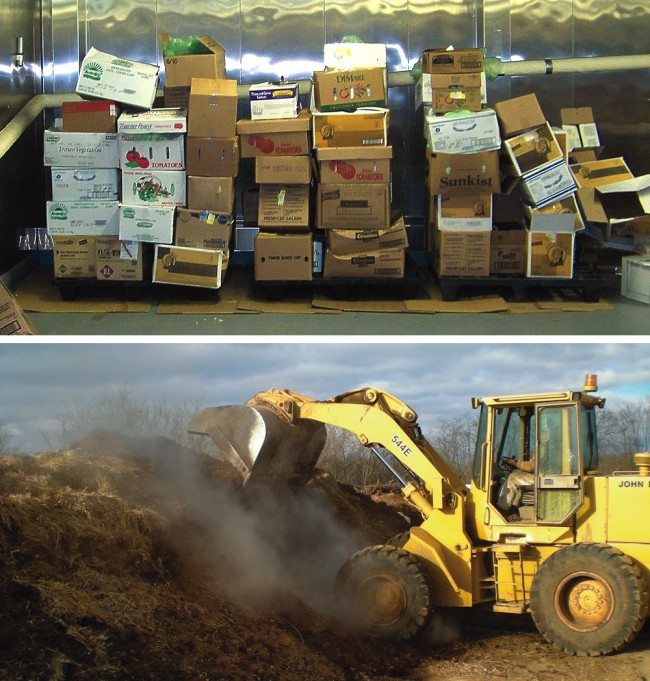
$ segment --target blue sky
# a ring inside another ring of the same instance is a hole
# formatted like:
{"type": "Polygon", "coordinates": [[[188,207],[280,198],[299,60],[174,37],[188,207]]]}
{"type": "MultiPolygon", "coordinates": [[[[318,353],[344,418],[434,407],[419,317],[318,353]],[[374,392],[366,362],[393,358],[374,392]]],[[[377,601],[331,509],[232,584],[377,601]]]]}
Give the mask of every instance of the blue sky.
{"type": "Polygon", "coordinates": [[[606,396],[610,407],[650,395],[650,346],[644,343],[572,342],[515,343],[503,341],[411,342],[385,343],[361,338],[343,342],[208,342],[177,341],[116,342],[8,342],[0,344],[0,370],[4,388],[0,394],[0,425],[12,434],[12,444],[24,451],[39,451],[48,447],[46,437],[55,442],[60,429],[57,415],[66,404],[92,404],[109,391],[126,388],[138,399],[173,403],[191,400],[205,406],[242,403],[256,392],[274,387],[288,388],[321,400],[358,387],[375,386],[396,394],[418,413],[423,430],[436,426],[436,420],[471,414],[470,397],[580,388],[586,372],[599,374],[600,395],[606,396]]]}

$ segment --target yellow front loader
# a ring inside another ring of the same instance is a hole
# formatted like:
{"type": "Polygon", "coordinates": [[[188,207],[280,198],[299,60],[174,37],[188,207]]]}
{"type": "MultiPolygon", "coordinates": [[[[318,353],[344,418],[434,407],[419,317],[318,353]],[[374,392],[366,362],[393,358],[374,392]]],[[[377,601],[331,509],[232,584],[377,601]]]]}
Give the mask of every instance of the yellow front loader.
{"type": "Polygon", "coordinates": [[[604,477],[598,474],[596,410],[604,406],[604,399],[596,396],[595,376],[589,375],[582,390],[471,399],[474,408],[481,409],[471,483],[467,486],[422,435],[415,412],[395,396],[375,388],[358,389],[321,402],[281,388],[259,393],[244,405],[209,408],[194,415],[188,430],[212,436],[221,454],[237,468],[245,483],[270,476],[288,478],[311,473],[325,444],[327,424],[351,431],[388,466],[400,481],[404,496],[419,509],[423,521],[406,534],[357,552],[340,568],[337,582],[358,624],[376,636],[407,639],[424,629],[435,607],[489,607],[498,612],[529,613],[545,638],[561,650],[578,655],[604,655],[620,650],[638,634],[648,614],[650,575],[650,453],[636,454],[637,470],[604,477]]]}

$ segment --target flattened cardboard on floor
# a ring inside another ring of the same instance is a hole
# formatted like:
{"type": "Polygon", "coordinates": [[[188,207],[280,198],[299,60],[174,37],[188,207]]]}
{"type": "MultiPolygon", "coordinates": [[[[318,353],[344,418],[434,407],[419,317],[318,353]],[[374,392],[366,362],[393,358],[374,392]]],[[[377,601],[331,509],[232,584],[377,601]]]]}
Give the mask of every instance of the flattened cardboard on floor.
{"type": "Polygon", "coordinates": [[[153,282],[214,289],[220,288],[222,283],[222,266],[224,255],[222,250],[187,248],[178,246],[157,244],[155,249],[153,277],[153,282]]]}
{"type": "Polygon", "coordinates": [[[319,148],[317,154],[320,182],[325,184],[348,183],[387,183],[391,181],[391,161],[393,154],[392,146],[349,147],[319,148]]]}
{"type": "Polygon", "coordinates": [[[390,187],[386,184],[376,184],[319,184],[317,194],[317,226],[321,228],[356,229],[387,229],[390,225],[390,187]]]}
{"type": "MultiPolygon", "coordinates": [[[[197,39],[206,53],[202,54],[174,55],[164,56],[165,85],[171,88],[190,86],[192,78],[207,78],[211,79],[226,78],[225,55],[225,49],[214,40],[206,35],[197,39]]],[[[160,34],[160,40],[163,45],[169,41],[169,34],[160,34]]]]}
{"type": "Polygon", "coordinates": [[[260,232],[254,239],[254,264],[255,280],[262,281],[307,281],[312,279],[313,261],[312,234],[308,233],[294,234],[280,234],[260,232]]]}
{"type": "Polygon", "coordinates": [[[260,184],[258,215],[258,224],[260,228],[270,228],[286,230],[298,230],[303,231],[310,226],[310,212],[309,208],[310,186],[306,184],[292,185],[260,184]]]}

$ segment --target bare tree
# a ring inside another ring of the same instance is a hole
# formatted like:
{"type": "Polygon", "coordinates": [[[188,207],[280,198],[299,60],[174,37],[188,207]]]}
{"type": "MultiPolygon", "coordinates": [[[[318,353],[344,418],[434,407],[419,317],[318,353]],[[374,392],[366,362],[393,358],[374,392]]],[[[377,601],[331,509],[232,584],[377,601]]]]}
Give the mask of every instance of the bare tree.
{"type": "Polygon", "coordinates": [[[478,418],[466,415],[448,419],[441,419],[436,427],[430,430],[427,435],[430,442],[452,468],[461,478],[465,483],[470,481],[475,448],[478,418]]]}
{"type": "Polygon", "coordinates": [[[12,436],[8,428],[4,425],[0,425],[0,455],[4,454],[12,450],[12,436]]]}

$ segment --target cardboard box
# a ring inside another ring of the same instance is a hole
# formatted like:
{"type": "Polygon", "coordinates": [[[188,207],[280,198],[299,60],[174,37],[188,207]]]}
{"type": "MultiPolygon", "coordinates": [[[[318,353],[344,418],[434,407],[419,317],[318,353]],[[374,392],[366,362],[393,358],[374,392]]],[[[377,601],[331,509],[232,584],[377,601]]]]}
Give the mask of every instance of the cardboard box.
{"type": "Polygon", "coordinates": [[[560,113],[562,128],[566,130],[571,137],[573,144],[572,148],[601,148],[600,140],[596,124],[594,120],[593,112],[591,107],[579,107],[577,108],[564,108],[560,109],[560,113]]]}
{"type": "Polygon", "coordinates": [[[432,235],[435,255],[434,268],[439,276],[469,276],[482,277],[489,276],[490,270],[490,243],[491,231],[464,231],[458,232],[434,230],[432,235]]]}
{"type": "Polygon", "coordinates": [[[120,168],[125,169],[140,170],[140,172],[163,171],[177,171],[185,169],[185,133],[176,134],[138,133],[119,133],[119,144],[120,168]]]}
{"type": "Polygon", "coordinates": [[[392,146],[371,146],[367,147],[320,148],[317,154],[320,182],[325,184],[348,183],[391,183],[391,161],[393,153],[392,146]]]}
{"type": "Polygon", "coordinates": [[[70,202],[48,201],[46,205],[46,211],[47,231],[50,236],[65,235],[81,235],[86,236],[113,235],[119,232],[119,201],[84,201],[70,202]]]}
{"type": "Polygon", "coordinates": [[[116,103],[108,100],[96,100],[92,101],[75,101],[63,102],[61,106],[62,120],[62,130],[65,132],[116,133],[116,125],[119,114],[119,109],[116,103]]]}
{"type": "Polygon", "coordinates": [[[188,135],[194,137],[230,138],[236,136],[236,130],[238,99],[237,81],[232,79],[218,79],[192,78],[189,102],[188,135]]]}
{"type": "Polygon", "coordinates": [[[255,158],[255,182],[261,184],[306,184],[310,183],[312,175],[312,159],[307,156],[274,156],[259,156],[255,158]]]}
{"type": "Polygon", "coordinates": [[[425,114],[425,137],[429,149],[438,153],[472,153],[499,149],[501,145],[501,138],[495,112],[489,108],[481,111],[462,116],[447,117],[442,115],[425,114]]]}
{"type": "Polygon", "coordinates": [[[176,211],[174,245],[189,247],[227,250],[229,247],[234,219],[232,214],[218,214],[207,211],[196,211],[179,207],[176,211]]]}
{"type": "Polygon", "coordinates": [[[187,207],[194,210],[204,210],[216,213],[232,213],[235,199],[235,183],[233,177],[215,177],[187,176],[187,207]]]}
{"type": "Polygon", "coordinates": [[[530,277],[573,278],[573,262],[575,238],[575,232],[541,232],[529,230],[527,234],[527,264],[526,275],[530,277]]]}
{"type": "Polygon", "coordinates": [[[437,153],[427,150],[426,156],[427,160],[426,179],[427,187],[432,194],[459,194],[476,193],[476,191],[498,193],[500,189],[500,175],[499,154],[497,150],[465,154],[453,154],[437,153]]]}
{"type": "Polygon", "coordinates": [[[621,292],[623,296],[643,303],[650,304],[650,255],[644,254],[625,256],[622,259],[622,269],[621,292]]]}
{"type": "Polygon", "coordinates": [[[189,108],[190,85],[187,86],[179,87],[164,87],[163,96],[164,106],[168,108],[189,108]]]}
{"type": "Polygon", "coordinates": [[[577,232],[586,229],[579,211],[576,199],[574,193],[560,201],[538,208],[534,208],[524,204],[524,212],[526,216],[529,227],[534,230],[541,231],[567,231],[572,230],[577,232]]]}
{"type": "Polygon", "coordinates": [[[258,227],[263,228],[271,228],[285,230],[290,229],[303,231],[310,226],[310,186],[305,184],[292,185],[282,185],[264,184],[260,185],[258,215],[258,227]]]}
{"type": "Polygon", "coordinates": [[[56,278],[78,278],[95,279],[97,274],[96,247],[96,237],[92,236],[53,236],[54,274],[56,278]]]}
{"type": "Polygon", "coordinates": [[[379,278],[403,278],[405,269],[405,252],[403,248],[395,248],[348,255],[337,255],[328,250],[325,251],[323,275],[326,278],[379,278]]]}
{"type": "Polygon", "coordinates": [[[387,64],[386,49],[386,44],[368,43],[360,43],[342,42],[340,43],[326,43],[324,46],[324,65],[326,69],[346,70],[360,68],[369,68],[378,67],[385,68],[387,64]]]}
{"type": "Polygon", "coordinates": [[[428,81],[430,93],[429,103],[435,113],[444,113],[461,109],[471,111],[481,111],[483,104],[483,72],[470,72],[468,73],[457,73],[423,74],[423,78],[428,81]]]}
{"type": "MultiPolygon", "coordinates": [[[[190,87],[192,78],[226,79],[225,49],[210,37],[204,36],[197,38],[204,52],[203,54],[174,55],[164,55],[165,86],[171,88],[190,87]]],[[[163,45],[169,41],[169,34],[160,34],[160,40],[163,45]]]]}
{"type": "Polygon", "coordinates": [[[187,109],[182,107],[170,108],[154,109],[142,112],[126,112],[121,114],[117,122],[117,133],[146,134],[179,134],[187,131],[187,109]]]}
{"type": "Polygon", "coordinates": [[[0,281],[0,336],[13,335],[33,335],[35,332],[14,298],[4,284],[0,281]]]}
{"type": "Polygon", "coordinates": [[[452,73],[479,72],[483,71],[483,48],[467,48],[452,50],[444,48],[432,48],[430,49],[425,49],[422,54],[422,73],[452,73]]]}
{"type": "Polygon", "coordinates": [[[118,201],[120,192],[119,175],[117,168],[92,168],[52,167],[51,172],[52,201],[118,201]]]}
{"type": "Polygon", "coordinates": [[[186,143],[186,164],[188,174],[196,176],[236,177],[239,173],[240,163],[240,151],[239,138],[235,136],[230,138],[188,137],[186,143]]]}
{"type": "Polygon", "coordinates": [[[138,241],[150,243],[158,243],[171,244],[173,240],[174,214],[174,207],[164,206],[121,205],[119,213],[119,238],[124,241],[138,241]]]}
{"type": "Polygon", "coordinates": [[[578,187],[582,188],[587,187],[598,187],[607,184],[633,179],[633,175],[622,156],[616,158],[600,159],[571,165],[570,168],[578,187]]]}
{"type": "Polygon", "coordinates": [[[297,82],[282,82],[266,82],[250,85],[249,90],[249,96],[251,115],[251,120],[294,118],[300,113],[299,88],[297,82]]]}
{"type": "Polygon", "coordinates": [[[527,231],[522,229],[501,230],[495,229],[490,234],[490,274],[499,275],[524,275],[526,266],[526,253],[527,231]]]}
{"type": "Polygon", "coordinates": [[[241,139],[241,157],[245,158],[268,155],[306,155],[310,153],[312,147],[309,134],[311,123],[311,113],[307,110],[303,110],[298,117],[272,120],[260,120],[242,119],[237,122],[237,133],[241,139]]]}
{"type": "Polygon", "coordinates": [[[138,243],[130,241],[123,241],[116,237],[96,237],[96,276],[99,281],[143,281],[143,260],[142,249],[138,243]]]}
{"type": "Polygon", "coordinates": [[[546,205],[558,202],[574,193],[577,187],[568,166],[561,161],[555,165],[545,168],[538,172],[531,173],[521,179],[520,186],[525,199],[534,206],[540,208],[546,205]]]}
{"type": "Polygon", "coordinates": [[[178,246],[157,244],[155,248],[153,278],[153,282],[216,289],[221,288],[224,252],[220,250],[188,248],[178,246]]]}
{"type": "Polygon", "coordinates": [[[186,171],[168,170],[152,173],[144,171],[122,170],[122,202],[132,205],[186,206],[186,171]]]}
{"type": "Polygon", "coordinates": [[[313,143],[316,148],[335,147],[386,146],[389,121],[389,110],[380,108],[365,108],[350,112],[331,112],[325,113],[316,111],[312,112],[312,121],[313,143]]]}
{"type": "Polygon", "coordinates": [[[44,166],[65,166],[79,168],[119,168],[118,135],[113,133],[98,133],[66,132],[56,128],[45,131],[44,136],[44,166]]]}
{"type": "Polygon", "coordinates": [[[349,70],[317,71],[313,73],[313,91],[315,108],[321,112],[338,111],[353,111],[361,107],[385,107],[387,98],[386,72],[385,68],[357,68],[349,70]]]}
{"type": "Polygon", "coordinates": [[[439,195],[436,199],[436,212],[435,225],[439,231],[490,231],[492,227],[492,195],[488,193],[476,193],[474,194],[461,194],[439,195]]]}
{"type": "Polygon", "coordinates": [[[538,100],[535,94],[532,93],[499,102],[494,105],[503,137],[506,138],[514,136],[531,129],[537,128],[543,125],[547,122],[538,100]]]}
{"type": "Polygon", "coordinates": [[[387,229],[390,225],[390,213],[391,207],[390,186],[386,184],[319,184],[317,192],[316,216],[316,227],[323,228],[354,229],[387,229]]]}
{"type": "Polygon", "coordinates": [[[600,200],[609,219],[614,220],[625,220],[644,216],[650,212],[650,174],[619,182],[607,184],[596,188],[600,200]]]}
{"type": "Polygon", "coordinates": [[[91,47],[82,63],[76,89],[77,93],[106,100],[111,100],[135,107],[147,109],[152,108],[158,85],[158,66],[149,64],[140,63],[101,52],[91,47]]]}
{"type": "Polygon", "coordinates": [[[329,251],[336,255],[345,255],[397,248],[406,248],[409,244],[404,220],[401,216],[386,229],[373,229],[357,230],[347,229],[343,230],[335,229],[329,229],[326,233],[326,241],[329,251]]]}
{"type": "Polygon", "coordinates": [[[313,263],[312,235],[308,233],[279,235],[281,234],[260,232],[254,239],[254,263],[255,281],[282,281],[307,281],[312,279],[313,263]]]}
{"type": "Polygon", "coordinates": [[[508,154],[511,164],[509,169],[515,176],[526,176],[532,173],[564,161],[564,155],[550,126],[546,123],[534,129],[525,132],[504,141],[504,146],[508,154]]]}

